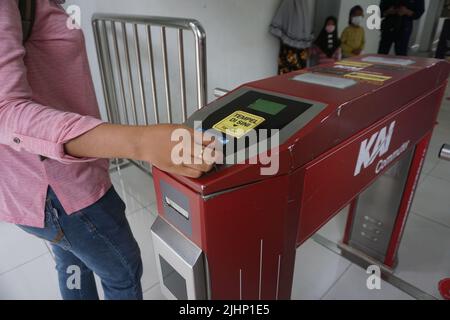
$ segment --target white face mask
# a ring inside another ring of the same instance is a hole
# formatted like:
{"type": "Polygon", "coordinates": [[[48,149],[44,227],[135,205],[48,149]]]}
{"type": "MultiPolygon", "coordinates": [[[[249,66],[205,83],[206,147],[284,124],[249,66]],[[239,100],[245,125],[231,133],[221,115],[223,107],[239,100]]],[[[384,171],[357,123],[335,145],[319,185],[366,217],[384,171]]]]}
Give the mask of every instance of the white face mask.
{"type": "Polygon", "coordinates": [[[333,33],[336,29],[337,28],[333,25],[330,25],[326,26],[326,31],[329,33],[333,33]]]}
{"type": "Polygon", "coordinates": [[[352,24],[356,26],[361,26],[363,24],[364,18],[361,16],[356,16],[352,18],[352,24]]]}

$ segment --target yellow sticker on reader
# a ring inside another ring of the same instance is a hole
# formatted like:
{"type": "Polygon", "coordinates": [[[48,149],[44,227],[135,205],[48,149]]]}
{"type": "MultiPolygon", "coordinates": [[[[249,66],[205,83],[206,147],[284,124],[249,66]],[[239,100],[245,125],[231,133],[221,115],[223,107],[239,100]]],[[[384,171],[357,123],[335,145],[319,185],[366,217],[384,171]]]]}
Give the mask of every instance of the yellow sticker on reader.
{"type": "Polygon", "coordinates": [[[245,112],[241,111],[236,111],[213,126],[213,128],[221,132],[234,137],[238,139],[244,136],[252,130],[259,126],[259,125],[265,121],[265,119],[259,116],[245,112]]]}
{"type": "Polygon", "coordinates": [[[377,83],[382,84],[386,81],[391,79],[392,77],[379,74],[375,74],[362,72],[353,72],[345,75],[346,78],[350,78],[358,80],[363,80],[377,83]]]}
{"type": "Polygon", "coordinates": [[[362,68],[366,68],[372,66],[372,64],[368,63],[361,62],[357,61],[347,60],[344,60],[336,62],[336,65],[346,66],[351,67],[362,68]]]}

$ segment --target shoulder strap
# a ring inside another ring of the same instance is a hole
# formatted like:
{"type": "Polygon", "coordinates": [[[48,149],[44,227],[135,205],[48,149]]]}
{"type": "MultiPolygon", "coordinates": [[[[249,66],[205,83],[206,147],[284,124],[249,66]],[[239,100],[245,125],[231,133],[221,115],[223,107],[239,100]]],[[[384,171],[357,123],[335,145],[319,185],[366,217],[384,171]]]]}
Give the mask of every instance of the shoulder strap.
{"type": "Polygon", "coordinates": [[[24,43],[28,40],[31,34],[35,18],[36,1],[34,0],[19,0],[19,8],[21,15],[22,20],[23,40],[24,43]]]}

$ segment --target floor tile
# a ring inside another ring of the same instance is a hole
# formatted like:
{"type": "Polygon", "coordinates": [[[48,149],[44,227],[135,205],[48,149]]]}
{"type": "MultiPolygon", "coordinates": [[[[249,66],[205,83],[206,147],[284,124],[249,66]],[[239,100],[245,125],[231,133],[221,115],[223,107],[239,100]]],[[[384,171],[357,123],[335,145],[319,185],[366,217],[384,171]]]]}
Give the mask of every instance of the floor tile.
{"type": "Polygon", "coordinates": [[[325,300],[412,300],[413,298],[386,282],[382,281],[380,290],[375,289],[370,291],[367,287],[367,283],[368,275],[364,269],[352,264],[348,269],[329,291],[323,298],[325,300]]]}
{"type": "Polygon", "coordinates": [[[126,205],[126,214],[128,215],[136,212],[144,207],[144,205],[137,200],[133,195],[129,193],[130,191],[128,187],[123,180],[119,179],[115,180],[113,178],[113,184],[117,192],[126,205]]]}
{"type": "Polygon", "coordinates": [[[412,210],[413,211],[450,227],[450,181],[445,180],[430,176],[418,187],[415,199],[413,203],[412,210]]]}
{"type": "Polygon", "coordinates": [[[293,285],[292,294],[292,299],[297,300],[305,300],[320,299],[350,265],[349,261],[323,247],[312,240],[307,240],[297,251],[293,285]]]}
{"type": "Polygon", "coordinates": [[[440,126],[446,128],[450,128],[450,104],[447,100],[443,105],[438,116],[439,127],[440,126]]]}
{"type": "Polygon", "coordinates": [[[158,210],[157,205],[158,204],[154,203],[152,204],[148,207],[147,208],[148,211],[156,217],[158,216],[158,210]]]}
{"type": "MultiPolygon", "coordinates": [[[[450,161],[442,160],[438,160],[437,164],[434,168],[434,169],[430,171],[430,176],[436,177],[439,178],[446,180],[450,182],[450,161]]],[[[450,138],[449,136],[449,140],[450,142],[450,138]]]]}
{"type": "Polygon", "coordinates": [[[420,216],[411,214],[407,223],[398,255],[399,263],[396,269],[395,274],[402,279],[407,282],[436,297],[440,297],[437,285],[441,279],[450,277],[450,229],[420,216]]]}
{"type": "Polygon", "coordinates": [[[418,185],[419,186],[430,176],[427,174],[422,170],[422,172],[419,180],[418,185]]]}
{"type": "Polygon", "coordinates": [[[338,214],[332,219],[324,226],[318,231],[318,234],[333,242],[337,244],[343,240],[348,214],[348,206],[338,214]]]}
{"type": "Polygon", "coordinates": [[[52,300],[61,299],[58,286],[57,275],[52,257],[47,253],[36,259],[4,274],[0,275],[0,300],[52,300]]]}
{"type": "Polygon", "coordinates": [[[439,152],[443,144],[449,143],[450,137],[450,128],[446,128],[442,126],[437,126],[433,134],[425,161],[423,170],[425,174],[428,174],[435,168],[439,161],[439,152]]]}
{"type": "Polygon", "coordinates": [[[37,257],[49,252],[43,240],[41,240],[23,231],[13,224],[4,223],[0,223],[0,275],[3,273],[32,260],[37,257]]]}
{"type": "Polygon", "coordinates": [[[144,300],[167,300],[165,296],[161,293],[161,289],[159,283],[144,293],[144,300]]]}
{"type": "Polygon", "coordinates": [[[142,286],[144,291],[155,285],[158,281],[158,277],[154,254],[153,243],[150,229],[156,217],[152,215],[147,209],[143,209],[127,217],[134,236],[139,245],[143,262],[144,270],[142,281],[142,286]]]}
{"type": "Polygon", "coordinates": [[[142,206],[146,207],[155,202],[156,198],[154,190],[153,181],[152,177],[133,165],[128,167],[121,170],[120,174],[115,173],[116,177],[113,179],[118,179],[124,181],[124,188],[126,192],[134,197],[142,206]]]}

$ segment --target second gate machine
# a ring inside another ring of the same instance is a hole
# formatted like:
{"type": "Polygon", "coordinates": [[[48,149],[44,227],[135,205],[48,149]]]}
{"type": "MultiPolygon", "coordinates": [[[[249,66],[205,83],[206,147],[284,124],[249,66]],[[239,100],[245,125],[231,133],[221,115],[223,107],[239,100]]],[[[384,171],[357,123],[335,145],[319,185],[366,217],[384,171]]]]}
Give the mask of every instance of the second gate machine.
{"type": "Polygon", "coordinates": [[[346,206],[351,205],[342,248],[368,261],[374,261],[388,268],[395,268],[397,252],[445,90],[449,73],[448,62],[422,58],[398,58],[376,55],[368,55],[245,84],[193,114],[186,124],[194,128],[195,121],[202,121],[202,129],[215,133],[225,150],[229,144],[234,152],[227,162],[199,179],[184,178],[153,169],[159,216],[151,228],[162,290],[167,297],[177,299],[289,299],[291,294],[296,249],[346,206]],[[276,137],[279,141],[279,149],[270,144],[264,149],[262,129],[279,131],[266,136],[265,143],[276,137]],[[264,169],[269,169],[266,157],[277,157],[277,171],[264,175],[264,169]],[[245,155],[243,163],[236,164],[232,161],[239,152],[245,155]],[[256,131],[257,142],[249,138],[256,131]]]}

